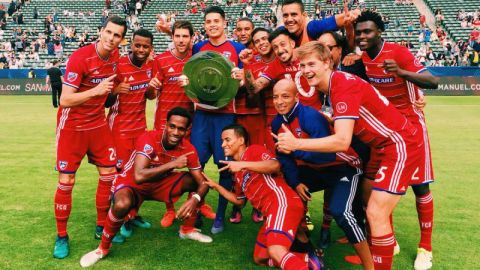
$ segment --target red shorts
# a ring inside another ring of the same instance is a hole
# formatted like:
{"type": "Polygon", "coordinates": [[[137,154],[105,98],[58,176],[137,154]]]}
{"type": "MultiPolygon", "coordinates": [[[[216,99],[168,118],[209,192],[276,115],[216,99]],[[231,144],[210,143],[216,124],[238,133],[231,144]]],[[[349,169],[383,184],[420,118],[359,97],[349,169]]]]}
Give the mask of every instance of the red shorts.
{"type": "Polygon", "coordinates": [[[279,206],[276,202],[276,200],[271,200],[274,202],[268,209],[267,213],[263,213],[265,217],[264,223],[258,233],[254,250],[254,257],[261,258],[269,258],[267,248],[273,245],[280,245],[289,249],[295,238],[296,232],[304,217],[304,206],[301,200],[298,196],[293,197],[287,194],[285,204],[285,206],[279,206]]]}
{"type": "Polygon", "coordinates": [[[422,160],[422,151],[423,145],[419,146],[415,146],[411,144],[399,144],[398,149],[396,144],[393,144],[380,149],[376,148],[372,148],[369,162],[367,163],[365,171],[365,177],[373,181],[373,189],[384,191],[395,194],[399,194],[404,195],[412,180],[419,176],[417,176],[422,160]]]}
{"type": "Polygon", "coordinates": [[[415,178],[411,181],[410,185],[420,185],[430,183],[434,181],[433,163],[432,162],[430,146],[428,133],[424,115],[422,111],[418,111],[415,115],[408,117],[409,121],[417,128],[420,139],[423,143],[422,150],[422,162],[419,163],[419,169],[417,174],[415,178]]]}
{"type": "Polygon", "coordinates": [[[265,145],[265,117],[261,114],[239,114],[241,115],[236,115],[237,119],[237,123],[245,127],[249,135],[250,144],[254,144],[265,145]]]}
{"type": "Polygon", "coordinates": [[[117,163],[116,165],[118,169],[122,169],[125,164],[129,161],[132,156],[132,154],[136,152],[135,149],[136,142],[138,138],[143,132],[136,136],[125,136],[113,134],[114,143],[115,145],[117,157],[117,163]]]}
{"type": "Polygon", "coordinates": [[[87,154],[90,163],[100,167],[115,167],[117,159],[111,132],[107,125],[95,129],[83,131],[67,130],[63,129],[57,130],[57,150],[56,169],[62,173],[75,173],[79,167],[83,157],[87,154]]]}
{"type": "Polygon", "coordinates": [[[119,176],[115,184],[114,192],[124,188],[130,188],[134,192],[136,200],[134,206],[138,207],[140,203],[146,200],[151,200],[163,202],[171,202],[175,203],[181,197],[182,179],[189,173],[185,172],[174,172],[159,181],[155,182],[151,182],[140,184],[135,184],[133,178],[133,174],[131,173],[124,174],[119,176]]]}

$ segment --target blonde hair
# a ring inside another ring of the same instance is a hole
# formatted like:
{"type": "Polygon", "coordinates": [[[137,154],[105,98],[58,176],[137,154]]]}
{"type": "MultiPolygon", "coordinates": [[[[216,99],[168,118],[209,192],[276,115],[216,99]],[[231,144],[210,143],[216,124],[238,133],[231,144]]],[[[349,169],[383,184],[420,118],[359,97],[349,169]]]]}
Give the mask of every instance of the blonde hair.
{"type": "Polygon", "coordinates": [[[328,47],[324,45],[317,41],[311,41],[309,42],[304,44],[299,47],[296,52],[298,60],[300,60],[312,55],[316,55],[316,57],[320,60],[324,62],[329,62],[330,64],[331,69],[333,69],[333,59],[330,51],[328,47]]]}

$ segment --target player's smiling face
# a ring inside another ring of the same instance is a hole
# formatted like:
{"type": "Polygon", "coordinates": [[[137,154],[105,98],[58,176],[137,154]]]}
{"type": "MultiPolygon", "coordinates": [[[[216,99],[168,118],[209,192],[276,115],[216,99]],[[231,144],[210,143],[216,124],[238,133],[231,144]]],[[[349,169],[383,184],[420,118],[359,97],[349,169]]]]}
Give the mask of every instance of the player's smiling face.
{"type": "Polygon", "coordinates": [[[332,61],[321,61],[316,53],[312,53],[303,57],[300,60],[300,68],[302,75],[306,78],[309,85],[314,87],[323,86],[328,80],[332,70],[332,61]]]}
{"type": "Polygon", "coordinates": [[[171,115],[166,124],[164,136],[162,141],[164,146],[172,148],[178,145],[184,137],[187,131],[188,127],[188,118],[182,116],[176,115],[171,115]]]}
{"type": "Polygon", "coordinates": [[[226,26],[226,22],[219,13],[210,13],[205,16],[204,25],[205,30],[210,40],[211,39],[219,38],[224,34],[224,30],[226,26]]]}
{"type": "Polygon", "coordinates": [[[175,31],[173,34],[173,40],[176,51],[181,54],[184,54],[191,49],[192,38],[188,29],[183,29],[179,28],[181,29],[175,29],[175,31]]]}
{"type": "Polygon", "coordinates": [[[133,40],[131,45],[131,49],[134,56],[137,61],[144,62],[148,58],[151,52],[153,47],[152,42],[150,38],[137,35],[133,38],[133,40]]]}
{"type": "Polygon", "coordinates": [[[377,46],[381,43],[381,31],[376,25],[373,21],[366,21],[364,22],[360,22],[356,24],[355,29],[355,39],[356,43],[362,51],[368,50],[377,46]]]}
{"type": "Polygon", "coordinates": [[[291,81],[291,84],[287,84],[287,82],[281,82],[285,85],[278,85],[278,87],[274,87],[273,92],[273,103],[276,110],[279,114],[283,115],[288,114],[295,105],[298,100],[298,96],[295,85],[291,81]]]}
{"type": "Polygon", "coordinates": [[[289,36],[282,34],[277,37],[273,39],[271,45],[274,52],[281,62],[286,63],[290,62],[292,60],[293,52],[295,47],[295,43],[289,36]]]}
{"type": "Polygon", "coordinates": [[[236,27],[235,32],[237,36],[239,42],[246,46],[250,42],[252,31],[253,33],[253,25],[248,21],[238,21],[236,27]]]}
{"type": "Polygon", "coordinates": [[[254,46],[261,56],[262,55],[267,55],[271,53],[272,49],[270,42],[268,40],[268,33],[264,31],[260,31],[256,33],[255,34],[252,38],[254,46]]]}
{"type": "Polygon", "coordinates": [[[221,135],[222,141],[222,147],[224,151],[224,155],[227,156],[234,157],[237,161],[238,159],[237,155],[238,157],[240,150],[241,147],[244,143],[244,139],[241,137],[236,135],[233,129],[228,129],[223,131],[221,135]]]}
{"type": "Polygon", "coordinates": [[[299,4],[293,3],[294,4],[290,4],[282,6],[282,16],[284,25],[289,32],[294,34],[298,37],[302,32],[305,26],[306,20],[306,13],[301,11],[301,7],[299,4]]]}
{"type": "Polygon", "coordinates": [[[111,52],[118,47],[123,38],[124,26],[115,24],[111,22],[108,22],[106,26],[102,28],[101,32],[100,33],[100,42],[102,49],[108,52],[111,52]]]}

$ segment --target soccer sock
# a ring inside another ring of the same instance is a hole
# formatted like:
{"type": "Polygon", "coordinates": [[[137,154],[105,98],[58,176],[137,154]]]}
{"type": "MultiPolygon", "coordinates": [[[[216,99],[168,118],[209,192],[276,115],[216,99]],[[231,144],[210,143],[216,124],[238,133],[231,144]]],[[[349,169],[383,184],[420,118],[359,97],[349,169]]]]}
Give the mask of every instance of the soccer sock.
{"type": "Polygon", "coordinates": [[[386,235],[378,237],[372,236],[372,243],[370,247],[373,258],[374,266],[375,270],[391,270],[392,266],[394,248],[396,240],[393,233],[391,233],[386,235]]]}
{"type": "Polygon", "coordinates": [[[175,211],[174,204],[173,202],[166,202],[165,204],[167,212],[168,211],[175,211]]]}
{"type": "MultiPolygon", "coordinates": [[[[228,202],[223,196],[219,195],[219,197],[217,209],[216,214],[216,218],[224,220],[225,216],[225,213],[228,202]]],[[[230,174],[227,174],[222,172],[220,175],[219,184],[227,190],[231,191],[233,183],[232,179],[230,174]]]]}
{"type": "Polygon", "coordinates": [[[97,188],[96,197],[96,201],[97,219],[96,224],[99,226],[104,226],[105,220],[107,216],[111,201],[111,189],[113,181],[116,177],[116,173],[112,173],[108,174],[100,174],[97,188]]]}
{"type": "Polygon", "coordinates": [[[279,267],[279,265],[272,259],[268,259],[267,266],[270,267],[279,267]]]}
{"type": "Polygon", "coordinates": [[[301,257],[297,256],[291,252],[287,252],[283,257],[280,262],[280,265],[281,269],[286,270],[308,270],[307,262],[305,262],[304,258],[302,261],[301,257]]]}
{"type": "Polygon", "coordinates": [[[333,217],[331,214],[331,212],[328,203],[325,201],[324,200],[323,207],[323,214],[322,229],[324,229],[328,230],[330,227],[333,217]]]}
{"type": "Polygon", "coordinates": [[[428,252],[432,250],[431,240],[432,234],[434,210],[433,198],[431,192],[428,193],[420,197],[416,197],[416,205],[421,233],[421,237],[419,245],[420,248],[425,248],[428,252]]]}
{"type": "Polygon", "coordinates": [[[54,211],[56,220],[57,232],[58,236],[63,237],[67,236],[67,225],[72,205],[72,191],[74,184],[65,184],[58,182],[57,188],[54,199],[54,211]]]}
{"type": "MultiPolygon", "coordinates": [[[[197,216],[198,206],[197,208],[194,212],[193,210],[191,214],[188,218],[184,219],[183,223],[180,227],[180,231],[183,233],[188,233],[194,230],[195,229],[194,225],[197,218],[197,216]]],[[[192,193],[189,193],[188,198],[189,200],[192,196],[192,193]]]]}
{"type": "Polygon", "coordinates": [[[100,244],[100,248],[104,250],[109,250],[109,249],[111,245],[112,239],[119,230],[122,225],[124,222],[124,217],[117,217],[113,214],[111,210],[108,213],[107,217],[105,220],[105,226],[102,235],[101,243],[100,244]]]}

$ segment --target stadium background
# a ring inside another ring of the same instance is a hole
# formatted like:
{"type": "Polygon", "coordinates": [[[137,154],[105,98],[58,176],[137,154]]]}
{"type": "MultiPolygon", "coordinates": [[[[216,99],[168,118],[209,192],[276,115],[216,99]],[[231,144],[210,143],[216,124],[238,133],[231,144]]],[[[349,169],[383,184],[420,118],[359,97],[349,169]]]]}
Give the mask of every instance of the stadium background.
{"type": "MultiPolygon", "coordinates": [[[[60,261],[51,259],[52,242],[54,237],[53,196],[57,177],[53,169],[54,157],[55,113],[48,96],[22,96],[24,95],[50,95],[50,90],[44,79],[46,65],[56,59],[62,59],[64,66],[69,54],[80,45],[80,34],[87,32],[91,40],[95,39],[98,27],[101,23],[106,1],[31,0],[5,19],[6,24],[0,39],[0,63],[7,54],[19,59],[22,51],[7,50],[4,43],[19,39],[23,45],[42,39],[45,17],[50,16],[64,27],[75,26],[79,35],[74,39],[67,40],[61,33],[57,35],[63,47],[63,54],[49,55],[47,49],[39,48],[38,57],[29,58],[30,47],[25,45],[26,57],[22,69],[0,69],[0,201],[0,269],[63,269],[78,268],[79,256],[97,245],[91,234],[94,218],[94,193],[96,174],[93,167],[83,164],[74,194],[74,207],[70,227],[74,249],[67,259],[60,261]],[[33,68],[38,78],[28,79],[29,68],[33,68]],[[20,13],[24,24],[17,24],[20,13]],[[34,8],[39,16],[34,20],[34,8]]],[[[469,39],[474,27],[463,28],[457,18],[460,8],[478,17],[479,1],[434,0],[414,1],[415,5],[406,5],[399,1],[365,0],[366,8],[375,8],[389,18],[390,23],[385,35],[386,41],[410,41],[413,45],[412,52],[422,59],[422,53],[417,54],[423,42],[419,42],[419,12],[426,14],[428,27],[435,33],[435,11],[441,8],[444,18],[441,23],[451,44],[469,44],[462,53],[459,45],[457,67],[428,67],[433,73],[442,77],[439,90],[427,90],[428,104],[426,109],[438,182],[432,188],[436,197],[436,224],[434,230],[434,269],[479,269],[480,265],[475,258],[480,249],[477,225],[480,220],[478,210],[480,190],[476,181],[479,164],[477,156],[480,152],[480,97],[432,97],[438,95],[472,96],[480,94],[480,69],[472,66],[477,42],[469,39]],[[415,34],[407,35],[411,20],[415,34]]],[[[214,244],[209,246],[180,241],[176,233],[178,223],[168,229],[159,228],[158,222],[164,210],[160,204],[147,203],[141,213],[155,224],[151,231],[140,231],[124,245],[113,247],[110,258],[96,267],[102,269],[114,268],[127,269],[255,269],[250,259],[257,228],[248,218],[238,226],[228,225],[226,233],[214,238],[214,244]]],[[[395,212],[396,229],[403,252],[395,258],[394,269],[412,269],[418,232],[413,196],[409,193],[395,212]]],[[[202,17],[201,12],[185,14],[186,9],[192,10],[191,1],[179,0],[160,1],[151,0],[138,15],[138,24],[153,31],[158,15],[167,17],[177,10],[176,20],[187,19],[193,22],[198,31],[201,27],[202,17]]],[[[327,252],[327,264],[332,269],[359,269],[343,263],[342,256],[353,252],[347,246],[333,245],[327,252]]],[[[257,26],[265,26],[264,20],[273,4],[268,1],[252,2],[253,15],[258,14],[262,19],[254,21],[257,26]]],[[[225,8],[230,21],[229,34],[246,3],[219,4],[225,8]]],[[[447,64],[456,58],[456,49],[450,50],[437,39],[431,38],[429,45],[437,55],[450,54],[447,64]]],[[[160,52],[167,48],[169,41],[164,35],[155,32],[155,51],[160,52]]],[[[111,1],[110,14],[126,16],[120,6],[124,1],[111,1]]],[[[341,5],[341,0],[335,5],[319,1],[322,10],[335,12],[341,5]]],[[[306,2],[307,11],[314,16],[316,1],[306,2]]],[[[313,208],[313,215],[318,227],[321,208],[313,208]]],[[[153,103],[149,103],[148,118],[151,127],[153,103]]],[[[315,194],[314,204],[321,205],[321,194],[315,194]]],[[[212,166],[207,166],[207,173],[212,176],[217,175],[212,166]]],[[[208,199],[215,206],[215,195],[211,192],[208,199]]],[[[6,14],[10,1],[1,0],[5,5],[6,14]]],[[[335,228],[334,237],[340,236],[340,232],[335,228]]],[[[312,235],[318,238],[318,229],[312,235]]],[[[52,42],[56,34],[51,31],[52,42]]],[[[212,225],[207,220],[206,229],[212,225]]],[[[126,36],[131,36],[132,30],[126,36]]]]}

